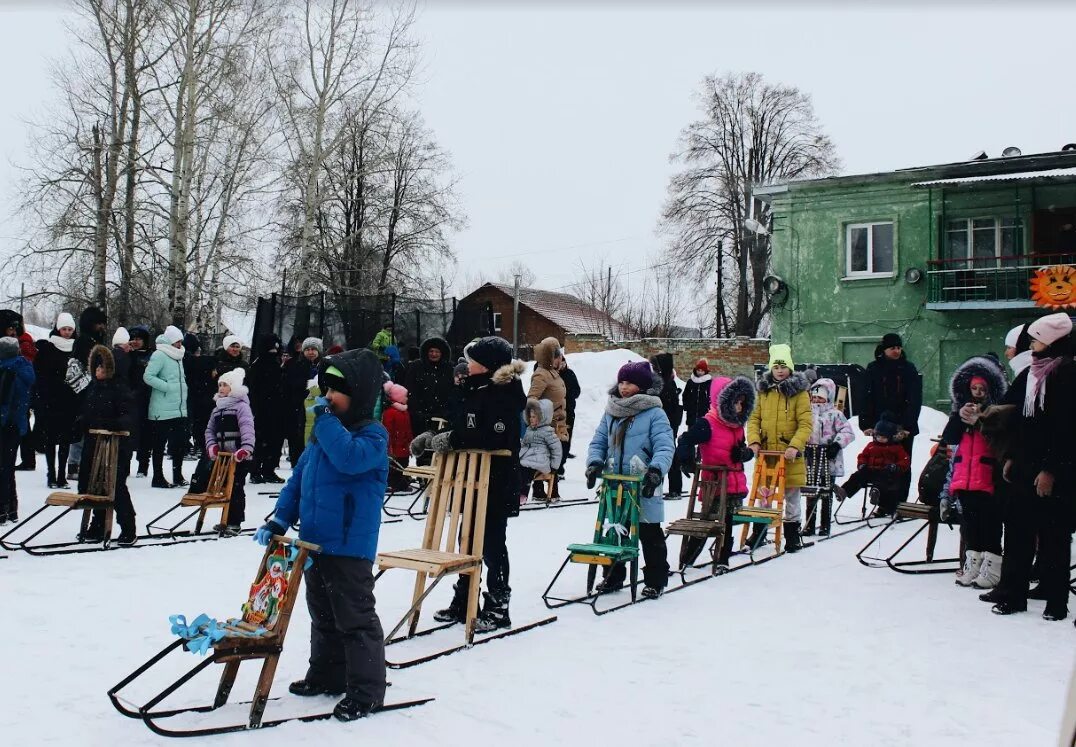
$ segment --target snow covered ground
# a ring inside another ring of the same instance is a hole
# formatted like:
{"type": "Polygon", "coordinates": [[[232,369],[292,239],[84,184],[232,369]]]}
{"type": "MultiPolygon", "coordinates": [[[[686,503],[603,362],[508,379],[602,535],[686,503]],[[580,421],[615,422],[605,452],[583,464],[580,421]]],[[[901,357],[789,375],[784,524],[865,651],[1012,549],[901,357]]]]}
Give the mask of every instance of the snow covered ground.
{"type": "MultiPolygon", "coordinates": [[[[1000,619],[947,574],[915,577],[861,566],[853,556],[871,535],[865,530],[598,619],[585,607],[560,609],[557,623],[411,669],[390,672],[389,700],[436,696],[432,704],[347,725],[330,722],[289,724],[264,734],[214,737],[212,743],[241,745],[266,740],[292,740],[329,745],[499,744],[606,743],[641,745],[737,743],[819,745],[1054,745],[1076,641],[1071,624],[1042,622],[1039,602],[1026,614],[1000,619]]],[[[157,744],[168,741],[113,711],[104,692],[170,640],[168,614],[234,616],[252,578],[261,550],[247,537],[162,548],[140,548],[79,556],[35,558],[16,553],[0,563],[0,735],[10,744],[157,744]]],[[[517,625],[548,616],[539,597],[564,557],[565,544],[590,539],[594,506],[525,513],[509,525],[513,593],[512,617],[517,625]]],[[[576,439],[563,494],[582,495],[585,443],[598,419],[617,368],[634,354],[615,351],[568,356],[585,390],[579,404],[576,439]]],[[[332,708],[329,698],[297,703],[286,694],[286,683],[303,675],[308,648],[306,608],[299,602],[273,692],[286,700],[270,703],[266,717],[332,708]]],[[[411,595],[412,575],[393,570],[378,584],[378,608],[386,626],[402,613],[411,595]]],[[[140,525],[179,497],[179,491],[151,490],[145,480],[131,479],[140,525]]],[[[386,549],[416,546],[423,525],[407,520],[383,526],[380,545],[386,549]]],[[[169,701],[179,706],[211,700],[218,671],[212,667],[169,701]]],[[[23,516],[44,500],[44,474],[18,473],[23,516]]],[[[926,462],[928,441],[944,424],[944,415],[925,409],[914,469],[926,462]]],[[[248,699],[258,667],[248,662],[240,674],[232,699],[248,699]]],[[[272,508],[272,500],[250,487],[250,525],[272,508]]],[[[955,555],[957,533],[941,528],[938,556],[955,555]]],[[[175,677],[199,659],[184,653],[163,673],[175,677]]],[[[892,550],[915,526],[901,526],[884,543],[892,550]]],[[[667,520],[682,516],[687,501],[665,503],[667,520]]],[[[434,593],[429,611],[447,601],[448,588],[434,593]]],[[[447,645],[463,639],[455,629],[444,640],[447,645]]],[[[845,454],[851,464],[864,438],[845,454]]],[[[244,714],[232,711],[223,715],[239,723],[244,714]]],[[[582,592],[582,568],[573,575],[582,592]]]]}

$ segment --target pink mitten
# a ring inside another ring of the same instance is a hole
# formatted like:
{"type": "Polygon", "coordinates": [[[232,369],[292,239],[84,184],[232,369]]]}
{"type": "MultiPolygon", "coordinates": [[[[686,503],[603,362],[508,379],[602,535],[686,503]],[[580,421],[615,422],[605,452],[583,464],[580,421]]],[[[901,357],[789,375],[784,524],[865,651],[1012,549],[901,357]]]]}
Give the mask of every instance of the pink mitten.
{"type": "Polygon", "coordinates": [[[212,461],[215,461],[219,452],[219,448],[216,444],[208,446],[207,451],[208,458],[212,461]]]}
{"type": "Polygon", "coordinates": [[[248,460],[252,454],[245,448],[239,448],[235,453],[235,459],[240,462],[248,460]]]}

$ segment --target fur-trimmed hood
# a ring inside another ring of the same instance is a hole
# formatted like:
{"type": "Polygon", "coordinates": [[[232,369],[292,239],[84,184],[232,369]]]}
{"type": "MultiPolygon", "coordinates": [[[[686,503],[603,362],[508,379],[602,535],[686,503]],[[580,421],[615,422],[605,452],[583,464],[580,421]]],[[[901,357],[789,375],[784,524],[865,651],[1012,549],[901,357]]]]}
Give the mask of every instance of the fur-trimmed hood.
{"type": "Polygon", "coordinates": [[[779,382],[775,380],[771,370],[766,370],[758,381],[758,392],[763,393],[774,390],[785,396],[790,397],[808,390],[810,384],[802,372],[793,371],[789,377],[779,382]]]}
{"type": "Polygon", "coordinates": [[[103,345],[95,345],[91,350],[87,360],[87,370],[91,377],[95,377],[97,365],[103,367],[105,374],[105,380],[110,380],[114,378],[115,374],[115,360],[112,351],[107,347],[103,345]]]}
{"type": "Polygon", "coordinates": [[[975,377],[980,377],[987,381],[988,389],[988,400],[983,407],[1000,402],[1007,389],[1007,384],[1002,370],[996,362],[990,358],[983,356],[976,356],[969,359],[956,368],[952,376],[950,382],[951,407],[953,412],[957,411],[965,404],[971,401],[970,382],[975,377]]]}
{"type": "Polygon", "coordinates": [[[547,426],[551,426],[553,418],[553,403],[549,400],[538,400],[533,398],[529,398],[525,407],[525,416],[527,427],[530,427],[530,418],[531,414],[537,412],[539,420],[539,427],[547,426]]]}
{"type": "Polygon", "coordinates": [[[500,367],[494,371],[491,377],[492,384],[503,385],[510,383],[514,380],[520,379],[522,374],[526,368],[526,364],[522,360],[516,359],[505,365],[500,367]]]}
{"type": "Polygon", "coordinates": [[[540,366],[547,369],[552,369],[554,361],[560,349],[560,345],[559,341],[552,337],[548,337],[533,346],[533,355],[536,365],[540,366]]]}
{"type": "Polygon", "coordinates": [[[755,406],[756,400],[756,386],[747,378],[740,375],[734,378],[724,377],[716,377],[711,384],[710,391],[711,410],[715,412],[718,418],[730,425],[743,427],[747,422],[755,406]],[[741,396],[744,400],[744,406],[741,413],[737,416],[734,405],[741,396]]]}
{"type": "Polygon", "coordinates": [[[836,399],[836,394],[837,388],[835,383],[832,379],[826,378],[819,378],[811,384],[809,392],[813,397],[819,389],[826,398],[828,405],[832,406],[836,399]]]}

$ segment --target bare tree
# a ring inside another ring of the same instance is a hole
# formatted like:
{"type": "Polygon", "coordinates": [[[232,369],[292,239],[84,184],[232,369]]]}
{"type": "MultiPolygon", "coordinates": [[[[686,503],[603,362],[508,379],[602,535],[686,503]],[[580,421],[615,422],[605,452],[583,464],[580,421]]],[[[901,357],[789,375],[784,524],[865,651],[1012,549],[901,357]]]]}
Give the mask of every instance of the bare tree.
{"type": "Polygon", "coordinates": [[[747,231],[743,221],[752,216],[762,225],[768,224],[768,206],[751,198],[754,185],[833,174],[841,166],[833,144],[823,132],[808,95],[791,86],[767,83],[758,73],[706,76],[699,95],[703,117],[684,128],[679,148],[672,158],[682,169],[671,178],[660,229],[669,236],[672,253],[682,265],[706,276],[718,268],[722,288],[715,303],[718,331],[731,329],[738,335],[756,335],[770,306],[762,287],[771,259],[771,236],[747,231]],[[727,288],[733,289],[735,301],[731,314],[723,302],[727,288]]]}
{"type": "Polygon", "coordinates": [[[274,60],[273,79],[282,108],[282,117],[293,164],[294,178],[300,189],[302,220],[298,240],[298,291],[303,293],[311,283],[309,257],[314,244],[315,223],[324,195],[319,185],[326,159],[335,152],[350,130],[346,127],[332,128],[333,122],[345,116],[346,111],[364,111],[374,115],[390,104],[410,81],[414,68],[414,43],[408,38],[414,18],[414,7],[404,7],[394,12],[384,33],[376,27],[374,12],[358,0],[332,0],[328,4],[315,0],[305,0],[301,26],[283,46],[280,60],[274,60]]]}
{"type": "Polygon", "coordinates": [[[592,334],[600,334],[611,339],[617,339],[623,337],[625,330],[622,318],[628,310],[629,296],[621,268],[610,265],[605,257],[598,257],[588,263],[580,258],[578,262],[578,280],[569,287],[572,294],[600,313],[592,317],[592,334]]]}
{"type": "Polygon", "coordinates": [[[509,285],[513,285],[518,274],[521,287],[533,287],[537,280],[537,275],[527,264],[520,260],[516,259],[506,266],[501,268],[497,273],[496,278],[496,282],[509,285]]]}

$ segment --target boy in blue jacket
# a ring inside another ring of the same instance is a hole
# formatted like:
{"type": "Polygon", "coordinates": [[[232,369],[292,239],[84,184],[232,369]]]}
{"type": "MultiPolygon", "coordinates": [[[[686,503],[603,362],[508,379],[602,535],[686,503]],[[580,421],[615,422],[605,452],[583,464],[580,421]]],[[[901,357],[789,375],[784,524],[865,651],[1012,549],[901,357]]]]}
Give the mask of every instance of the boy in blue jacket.
{"type": "Polygon", "coordinates": [[[334,716],[343,722],[363,717],[383,704],[386,684],[383,631],[375,609],[373,567],[376,556],[382,501],[388,479],[388,433],[373,417],[375,404],[381,392],[382,368],[377,356],[364,348],[325,358],[319,378],[324,396],[313,409],[315,420],[308,445],[279,496],[273,518],[259,530],[254,539],[266,546],[274,534],[282,536],[295,521],[300,519],[300,539],[322,546],[306,573],[306,592],[311,621],[311,651],[306,678],[291,684],[289,692],[302,696],[345,694],[334,710],[334,716]]]}

